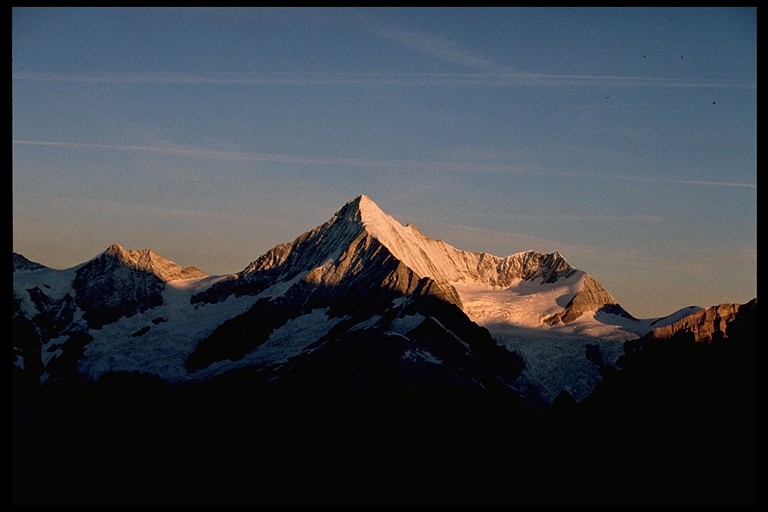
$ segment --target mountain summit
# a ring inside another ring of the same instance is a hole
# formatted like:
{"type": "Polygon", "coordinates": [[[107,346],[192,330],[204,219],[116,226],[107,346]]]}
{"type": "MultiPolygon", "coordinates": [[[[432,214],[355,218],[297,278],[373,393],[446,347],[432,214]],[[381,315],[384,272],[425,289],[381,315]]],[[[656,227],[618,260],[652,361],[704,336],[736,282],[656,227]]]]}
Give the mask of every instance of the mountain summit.
{"type": "Polygon", "coordinates": [[[259,293],[279,283],[311,282],[333,287],[363,280],[370,284],[372,271],[378,274],[375,280],[408,294],[419,280],[427,278],[431,291],[462,308],[472,319],[481,324],[496,324],[510,327],[535,328],[568,324],[591,314],[607,314],[629,320],[633,319],[593,277],[574,268],[557,252],[546,254],[530,250],[504,257],[460,250],[443,241],[429,238],[412,225],[403,225],[384,211],[368,196],[362,194],[346,204],[325,223],[287,243],[276,246],[240,272],[218,283],[192,300],[204,302],[218,302],[233,294],[239,295],[259,293]]]}

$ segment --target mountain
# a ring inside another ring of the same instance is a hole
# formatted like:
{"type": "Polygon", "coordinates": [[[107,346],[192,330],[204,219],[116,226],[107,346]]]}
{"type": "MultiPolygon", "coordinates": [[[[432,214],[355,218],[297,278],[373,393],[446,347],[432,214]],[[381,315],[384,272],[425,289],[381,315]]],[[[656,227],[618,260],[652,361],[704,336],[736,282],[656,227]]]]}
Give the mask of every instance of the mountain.
{"type": "Polygon", "coordinates": [[[524,378],[512,386],[530,402],[549,403],[564,389],[579,399],[587,395],[601,375],[586,356],[586,344],[598,338],[605,360],[615,360],[621,349],[620,343],[603,343],[607,339],[625,340],[647,330],[647,322],[635,321],[592,276],[574,268],[558,253],[544,254],[534,251],[525,251],[505,257],[459,250],[440,240],[430,239],[411,225],[404,226],[383,211],[369,197],[362,195],[349,202],[328,221],[289,243],[278,245],[237,274],[225,278],[192,297],[194,304],[217,303],[227,298],[259,294],[264,297],[295,296],[309,304],[331,304],[331,317],[348,305],[372,300],[370,289],[387,289],[391,293],[411,295],[419,282],[428,283],[428,293],[457,306],[473,321],[487,328],[498,343],[515,352],[532,352],[531,363],[524,378]],[[552,365],[541,361],[564,353],[561,344],[574,340],[566,349],[571,356],[566,364],[552,365]],[[534,337],[549,340],[534,347],[523,347],[520,342],[534,337]]]}
{"type": "MultiPolygon", "coordinates": [[[[115,371],[142,372],[174,382],[202,380],[250,367],[297,378],[301,360],[317,358],[335,345],[356,337],[403,340],[398,357],[431,368],[442,363],[443,357],[492,351],[498,360],[516,358],[500,387],[531,403],[550,403],[563,389],[580,401],[602,377],[588,349],[609,365],[619,356],[622,341],[646,330],[648,322],[633,319],[593,277],[572,267],[561,255],[526,251],[503,257],[460,250],[440,240],[431,239],[410,225],[403,226],[364,194],[345,204],[331,219],[292,241],[274,247],[235,275],[212,277],[193,267],[184,268],[149,250],[127,250],[115,244],[88,262],[64,271],[29,266],[14,254],[14,301],[18,330],[26,341],[15,348],[19,361],[40,358],[31,367],[44,367],[42,379],[78,373],[94,378],[115,371]],[[453,340],[427,350],[422,333],[453,340]],[[483,342],[466,339],[465,331],[483,342]],[[444,353],[445,346],[463,346],[444,353]],[[546,362],[551,353],[561,360],[546,362]]],[[[474,364],[452,361],[464,375],[474,364]]],[[[470,371],[469,383],[482,379],[470,371]]]]}
{"type": "Polygon", "coordinates": [[[239,273],[213,286],[192,300],[203,302],[217,302],[233,294],[259,293],[278,282],[297,278],[331,287],[344,287],[359,277],[367,283],[370,276],[360,273],[382,265],[366,264],[365,258],[381,254],[397,263],[399,269],[393,270],[387,286],[407,294],[415,279],[429,278],[436,290],[446,300],[460,307],[476,298],[478,286],[484,292],[502,292],[507,295],[501,301],[506,305],[511,303],[510,286],[519,289],[518,295],[529,295],[522,285],[541,285],[533,291],[548,291],[558,285],[558,292],[566,292],[553,298],[565,303],[564,308],[554,304],[546,304],[553,313],[544,315],[541,311],[525,312],[517,318],[507,316],[509,323],[529,325],[528,316],[538,316],[536,324],[567,324],[590,312],[604,311],[627,318],[632,318],[596,280],[575,269],[558,253],[544,254],[533,251],[526,251],[502,258],[485,253],[476,253],[459,250],[440,240],[430,239],[411,225],[404,226],[380,209],[369,197],[362,195],[347,204],[326,223],[299,237],[291,243],[278,245],[239,273]]]}
{"type": "MultiPolygon", "coordinates": [[[[742,371],[751,354],[740,350],[756,315],[756,303],[715,308],[688,307],[658,319],[634,319],[594,277],[571,266],[560,253],[521,252],[504,257],[461,250],[395,220],[364,195],[346,204],[326,222],[288,242],[275,246],[234,275],[214,276],[175,263],[149,250],[128,250],[114,244],[89,261],[65,270],[50,269],[14,253],[12,338],[14,504],[307,504],[414,503],[615,504],[630,501],[665,502],[646,470],[633,461],[667,456],[643,440],[663,422],[671,436],[679,431],[653,411],[662,402],[670,419],[676,410],[662,398],[684,400],[690,368],[701,363],[700,349],[656,352],[655,347],[677,347],[676,339],[699,336],[709,355],[692,382],[706,393],[715,393],[719,367],[730,383],[721,387],[740,400],[718,400],[712,417],[696,416],[703,426],[724,410],[740,424],[749,420],[749,372],[742,371]],[[717,364],[719,354],[729,354],[727,366],[717,364]],[[68,470],[50,474],[51,464],[68,470]]],[[[730,486],[715,497],[734,502],[731,489],[750,491],[749,471],[734,469],[748,442],[728,462],[730,486]]],[[[696,478],[674,474],[669,463],[653,473],[680,486],[677,499],[690,497],[696,478]]],[[[711,475],[717,470],[698,455],[685,452],[711,475]]],[[[700,474],[678,464],[681,475],[700,474]]],[[[674,453],[674,443],[662,443],[663,450],[674,453]]],[[[702,498],[715,496],[712,485],[702,498]]]]}
{"type": "Polygon", "coordinates": [[[208,275],[193,267],[182,268],[178,265],[147,249],[141,250],[127,250],[115,244],[98,256],[77,269],[73,283],[77,305],[85,312],[83,316],[91,328],[98,329],[105,324],[111,323],[122,317],[129,317],[161,304],[165,283],[175,280],[204,277],[208,275]]]}

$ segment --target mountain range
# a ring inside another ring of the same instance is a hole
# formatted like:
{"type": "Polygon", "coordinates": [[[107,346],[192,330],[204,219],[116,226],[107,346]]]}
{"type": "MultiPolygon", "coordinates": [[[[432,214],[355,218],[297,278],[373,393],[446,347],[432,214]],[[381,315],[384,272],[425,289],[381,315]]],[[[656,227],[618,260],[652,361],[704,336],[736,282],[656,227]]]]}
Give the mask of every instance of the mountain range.
{"type": "Polygon", "coordinates": [[[63,413],[88,418],[67,431],[81,440],[83,425],[103,421],[94,410],[111,410],[109,427],[123,431],[125,418],[159,417],[177,428],[199,421],[221,436],[222,428],[210,415],[199,416],[205,408],[228,421],[261,429],[285,441],[285,432],[321,435],[340,440],[340,421],[332,421],[333,429],[299,427],[310,418],[376,418],[375,425],[420,421],[452,435],[428,435],[426,442],[485,432],[479,425],[491,420],[504,430],[515,424],[529,433],[538,432],[543,417],[580,405],[579,411],[618,409],[616,389],[629,389],[625,381],[657,345],[672,346],[682,336],[698,347],[743,345],[751,337],[749,315],[756,314],[756,299],[749,303],[684,308],[661,318],[635,319],[593,276],[572,266],[557,252],[546,254],[531,250],[503,257],[457,249],[391,217],[364,194],[347,203],[325,223],[266,252],[236,274],[214,277],[194,267],[183,267],[150,250],[130,250],[115,244],[90,260],[67,270],[55,270],[13,253],[13,327],[14,427],[25,435],[40,424],[57,425],[63,413]]]}

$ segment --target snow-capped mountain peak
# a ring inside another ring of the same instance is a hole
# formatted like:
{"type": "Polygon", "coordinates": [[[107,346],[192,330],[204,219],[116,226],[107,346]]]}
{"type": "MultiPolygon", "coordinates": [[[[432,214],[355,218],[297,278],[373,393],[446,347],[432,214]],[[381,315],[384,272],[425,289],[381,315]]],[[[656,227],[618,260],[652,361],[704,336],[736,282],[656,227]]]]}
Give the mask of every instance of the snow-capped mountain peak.
{"type": "Polygon", "coordinates": [[[368,195],[361,195],[347,203],[325,223],[301,235],[292,242],[277,245],[239,273],[221,281],[194,298],[193,302],[218,302],[233,294],[239,296],[265,293],[276,296],[301,283],[331,289],[364,287],[374,281],[408,294],[415,290],[415,282],[429,280],[431,290],[464,310],[471,319],[482,325],[497,325],[550,330],[580,320],[589,320],[599,313],[598,325],[621,323],[618,336],[625,338],[626,320],[634,320],[594,278],[571,266],[561,254],[554,252],[549,254],[528,250],[502,257],[459,249],[441,240],[432,239],[410,224],[404,225],[382,210],[368,195]]]}
{"type": "MultiPolygon", "coordinates": [[[[526,399],[550,401],[565,388],[577,401],[588,394],[601,374],[584,355],[585,345],[599,343],[604,361],[615,361],[622,341],[646,333],[650,322],[633,319],[594,277],[571,266],[561,254],[528,250],[501,257],[486,253],[466,251],[431,237],[385,213],[369,196],[360,195],[340,208],[330,219],[287,243],[278,244],[236,274],[211,277],[193,267],[184,268],[148,249],[128,250],[116,243],[89,261],[65,271],[41,269],[14,254],[14,281],[15,317],[25,329],[36,321],[41,323],[30,328],[46,355],[74,343],[75,349],[88,343],[82,364],[94,375],[119,369],[150,371],[173,379],[202,378],[245,364],[283,364],[300,354],[309,355],[329,340],[398,339],[402,344],[442,339],[457,353],[438,355],[444,345],[403,347],[406,360],[417,354],[429,364],[464,356],[464,341],[478,338],[491,349],[502,348],[523,354],[528,361],[520,385],[526,399]],[[561,380],[552,379],[551,357],[574,356],[561,380]],[[168,350],[167,356],[157,357],[158,346],[168,350]],[[128,356],[115,357],[118,345],[128,356]]],[[[56,374],[46,359],[41,362],[51,375],[56,374]]],[[[25,359],[36,355],[21,350],[25,359]]]]}
{"type": "Polygon", "coordinates": [[[425,235],[411,224],[404,225],[382,210],[369,196],[361,195],[345,205],[330,222],[342,220],[360,224],[367,234],[381,243],[396,258],[422,278],[427,277],[439,283],[459,284],[463,283],[484,284],[497,288],[506,288],[517,279],[553,282],[558,278],[573,274],[575,271],[559,253],[544,254],[531,250],[521,252],[502,258],[485,253],[479,253],[461,250],[441,240],[435,240],[425,235]]]}

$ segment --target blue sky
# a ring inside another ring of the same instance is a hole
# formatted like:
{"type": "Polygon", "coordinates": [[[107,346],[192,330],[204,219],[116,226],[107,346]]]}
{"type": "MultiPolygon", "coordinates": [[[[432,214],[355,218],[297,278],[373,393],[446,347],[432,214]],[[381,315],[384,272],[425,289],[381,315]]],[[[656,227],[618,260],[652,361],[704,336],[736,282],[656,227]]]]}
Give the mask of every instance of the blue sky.
{"type": "Polygon", "coordinates": [[[211,274],[235,273],[276,244],[288,241],[328,219],[344,203],[364,192],[395,218],[459,248],[505,255],[529,249],[560,252],[572,265],[595,276],[631,314],[643,318],[665,315],[685,306],[747,301],[756,296],[756,8],[516,8],[14,8],[12,14],[13,250],[53,268],[68,268],[94,257],[115,242],[132,249],[149,248],[182,265],[194,265],[211,274]]]}

